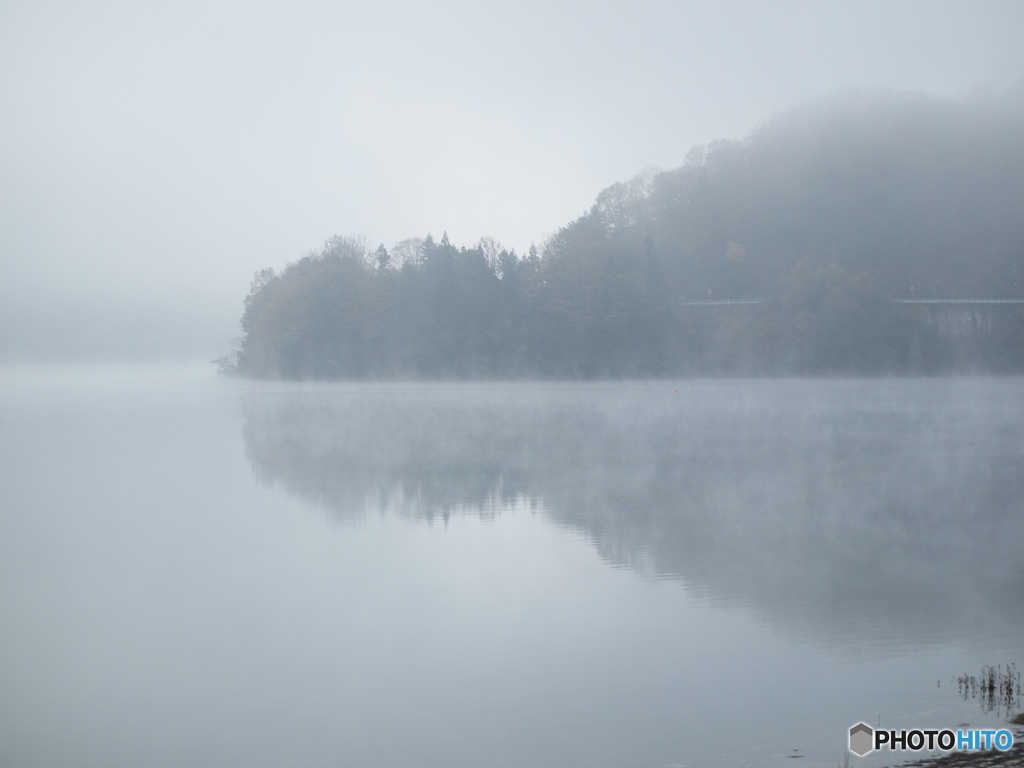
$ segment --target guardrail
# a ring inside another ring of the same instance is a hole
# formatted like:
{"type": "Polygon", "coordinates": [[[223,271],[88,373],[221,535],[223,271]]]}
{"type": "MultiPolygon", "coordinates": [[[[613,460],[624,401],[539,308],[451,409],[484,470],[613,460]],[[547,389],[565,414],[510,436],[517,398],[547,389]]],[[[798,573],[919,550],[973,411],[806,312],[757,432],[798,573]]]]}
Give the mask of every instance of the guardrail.
{"type": "MultiPolygon", "coordinates": [[[[894,299],[893,303],[921,305],[939,305],[943,304],[958,305],[991,305],[1024,304],[1024,298],[1014,298],[1010,299],[894,299]]],[[[712,306],[754,304],[764,303],[766,299],[718,299],[712,300],[679,301],[680,306],[712,306]]]]}
{"type": "Polygon", "coordinates": [[[962,305],[966,304],[973,305],[1010,304],[1024,304],[1024,299],[1017,298],[1015,299],[895,299],[893,303],[910,304],[958,304],[962,305]]]}

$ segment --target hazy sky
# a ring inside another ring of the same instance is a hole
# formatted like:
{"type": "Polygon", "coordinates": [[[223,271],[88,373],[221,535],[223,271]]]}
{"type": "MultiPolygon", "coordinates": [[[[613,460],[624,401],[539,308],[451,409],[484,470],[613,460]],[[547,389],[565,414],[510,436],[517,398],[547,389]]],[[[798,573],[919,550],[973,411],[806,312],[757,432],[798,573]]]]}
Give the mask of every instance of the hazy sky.
{"type": "Polygon", "coordinates": [[[996,91],[1024,77],[1024,2],[688,3],[519,2],[237,3],[50,3],[37,1],[0,3],[0,301],[75,295],[220,303],[236,316],[253,270],[292,261],[333,234],[364,234],[370,246],[446,230],[457,245],[489,234],[521,251],[587,209],[600,189],[648,166],[675,167],[693,144],[743,134],[777,110],[846,87],[890,87],[957,96],[982,86],[996,91]]]}

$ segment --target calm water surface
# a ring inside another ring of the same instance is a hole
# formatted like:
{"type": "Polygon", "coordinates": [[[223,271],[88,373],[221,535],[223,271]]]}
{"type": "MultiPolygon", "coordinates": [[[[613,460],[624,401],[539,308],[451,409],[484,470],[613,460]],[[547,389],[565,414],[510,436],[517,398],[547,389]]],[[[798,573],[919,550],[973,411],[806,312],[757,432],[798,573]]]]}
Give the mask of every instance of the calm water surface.
{"type": "MultiPolygon", "coordinates": [[[[1006,709],[960,696],[955,677],[1024,658],[1024,381],[1017,379],[642,382],[638,383],[292,385],[215,380],[206,370],[152,367],[78,370],[8,370],[0,373],[0,766],[724,766],[832,766],[843,759],[846,729],[860,719],[894,728],[992,725],[1006,720],[1006,709]]],[[[885,754],[853,762],[867,767],[889,762],[885,754]]]]}

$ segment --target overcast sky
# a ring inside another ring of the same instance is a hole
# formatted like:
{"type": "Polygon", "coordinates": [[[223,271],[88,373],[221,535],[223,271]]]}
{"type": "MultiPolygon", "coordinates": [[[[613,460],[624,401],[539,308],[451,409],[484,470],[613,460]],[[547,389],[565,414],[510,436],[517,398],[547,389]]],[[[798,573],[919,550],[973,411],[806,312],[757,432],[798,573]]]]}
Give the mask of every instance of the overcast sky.
{"type": "Polygon", "coordinates": [[[794,2],[786,3],[580,2],[200,3],[0,3],[0,300],[85,294],[112,299],[217,304],[236,316],[254,269],[282,266],[335,234],[364,234],[370,246],[446,230],[456,244],[471,244],[485,234],[522,251],[587,209],[600,189],[650,166],[675,167],[693,144],[743,135],[775,111],[847,87],[890,87],[958,97],[980,87],[997,91],[1024,77],[1024,2],[794,2]]]}

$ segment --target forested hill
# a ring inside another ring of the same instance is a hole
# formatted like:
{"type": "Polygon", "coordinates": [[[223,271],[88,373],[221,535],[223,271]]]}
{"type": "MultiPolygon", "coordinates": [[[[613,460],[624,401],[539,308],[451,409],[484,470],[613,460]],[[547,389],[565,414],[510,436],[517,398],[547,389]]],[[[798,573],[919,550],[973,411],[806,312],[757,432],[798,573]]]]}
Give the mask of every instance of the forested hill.
{"type": "Polygon", "coordinates": [[[355,240],[334,238],[320,251],[291,264],[279,274],[263,270],[245,300],[242,346],[225,367],[247,376],[299,378],[436,377],[614,377],[688,374],[907,373],[965,370],[1016,371],[1024,370],[1024,309],[1014,304],[987,315],[978,326],[951,333],[927,307],[893,302],[905,298],[1024,298],[1024,88],[1000,96],[954,101],[903,93],[850,94],[783,112],[740,141],[719,141],[690,151],[682,167],[664,172],[650,171],[600,192],[592,209],[560,230],[541,250],[520,256],[486,239],[471,249],[428,237],[369,252],[355,240]],[[760,299],[759,303],[708,307],[691,302],[709,299],[760,299]]]}

